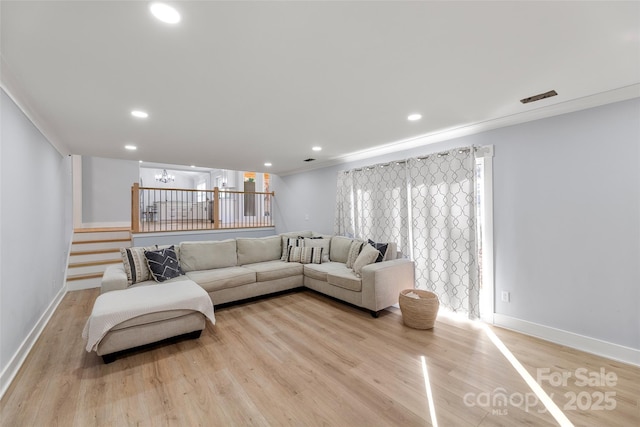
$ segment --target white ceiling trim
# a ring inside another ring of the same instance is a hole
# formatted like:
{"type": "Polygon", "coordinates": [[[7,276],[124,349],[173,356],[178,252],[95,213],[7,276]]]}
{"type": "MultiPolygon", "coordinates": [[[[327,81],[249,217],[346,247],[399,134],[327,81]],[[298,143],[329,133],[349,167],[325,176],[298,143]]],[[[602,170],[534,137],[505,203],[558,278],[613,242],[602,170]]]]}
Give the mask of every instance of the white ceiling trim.
{"type": "Polygon", "coordinates": [[[640,83],[596,94],[543,107],[512,115],[449,129],[394,142],[373,148],[350,153],[319,163],[312,168],[301,168],[277,174],[284,176],[344,163],[362,160],[432,144],[496,129],[560,115],[608,104],[640,97],[640,83]]]}

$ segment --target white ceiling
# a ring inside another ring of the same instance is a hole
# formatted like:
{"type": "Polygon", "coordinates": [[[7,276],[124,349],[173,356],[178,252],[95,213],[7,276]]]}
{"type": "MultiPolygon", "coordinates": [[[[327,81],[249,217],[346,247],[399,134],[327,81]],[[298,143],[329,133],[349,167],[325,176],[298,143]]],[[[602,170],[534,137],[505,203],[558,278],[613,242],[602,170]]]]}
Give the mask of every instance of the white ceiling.
{"type": "Polygon", "coordinates": [[[249,2],[189,1],[171,2],[181,13],[183,21],[172,27],[151,17],[146,1],[5,1],[0,2],[2,85],[55,145],[65,153],[239,170],[251,170],[283,174],[346,160],[364,150],[373,155],[387,145],[415,137],[483,123],[507,123],[535,118],[543,108],[552,114],[582,107],[580,101],[596,95],[608,103],[607,93],[624,93],[622,97],[640,96],[640,2],[362,2],[249,2]],[[555,88],[559,96],[523,106],[519,99],[555,88]],[[129,113],[133,108],[145,109],[151,116],[145,120],[133,119],[129,113]],[[405,119],[412,112],[422,113],[423,120],[411,123],[405,119]],[[125,151],[124,144],[137,144],[137,152],[125,151]],[[311,152],[313,144],[324,147],[320,153],[311,152]],[[302,161],[311,156],[319,160],[310,164],[302,161]]]}

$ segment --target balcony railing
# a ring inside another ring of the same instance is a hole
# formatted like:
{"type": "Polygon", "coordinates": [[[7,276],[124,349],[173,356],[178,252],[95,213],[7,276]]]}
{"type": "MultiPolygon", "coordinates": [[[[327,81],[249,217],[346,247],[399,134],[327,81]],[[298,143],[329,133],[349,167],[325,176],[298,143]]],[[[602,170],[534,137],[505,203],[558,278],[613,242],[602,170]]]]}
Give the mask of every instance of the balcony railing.
{"type": "Polygon", "coordinates": [[[196,230],[210,230],[244,228],[273,227],[272,204],[274,192],[248,192],[221,190],[217,187],[211,190],[176,189],[141,187],[135,182],[131,190],[132,215],[131,220],[133,233],[196,230]]]}

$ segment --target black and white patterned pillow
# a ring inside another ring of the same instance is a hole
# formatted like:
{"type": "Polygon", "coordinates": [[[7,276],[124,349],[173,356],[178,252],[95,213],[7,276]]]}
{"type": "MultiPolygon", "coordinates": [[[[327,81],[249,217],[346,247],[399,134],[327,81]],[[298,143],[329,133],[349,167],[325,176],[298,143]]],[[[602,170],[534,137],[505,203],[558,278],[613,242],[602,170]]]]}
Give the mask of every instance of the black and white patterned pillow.
{"type": "Polygon", "coordinates": [[[314,237],[310,238],[305,238],[304,247],[315,247],[323,249],[322,256],[322,262],[329,262],[329,256],[330,244],[331,240],[320,237],[314,237]]]}
{"type": "Polygon", "coordinates": [[[154,280],[158,282],[163,282],[167,280],[184,274],[180,267],[174,246],[169,246],[171,247],[149,251],[145,251],[145,256],[149,269],[154,280]]]}
{"type": "Polygon", "coordinates": [[[288,248],[288,252],[286,260],[288,262],[301,262],[301,259],[303,247],[301,246],[289,246],[288,248]]]}
{"type": "Polygon", "coordinates": [[[120,248],[120,251],[125,271],[127,275],[128,285],[132,285],[144,281],[151,279],[151,274],[149,270],[145,256],[145,251],[158,249],[156,245],[146,247],[142,247],[120,248]]]}
{"type": "Polygon", "coordinates": [[[300,259],[301,264],[321,264],[323,261],[323,249],[325,248],[319,247],[308,247],[306,246],[302,248],[300,259]]]}
{"type": "Polygon", "coordinates": [[[305,237],[298,237],[296,238],[283,236],[283,249],[281,259],[283,261],[287,261],[289,254],[289,247],[300,247],[304,246],[305,237]]]}
{"type": "Polygon", "coordinates": [[[385,256],[389,244],[387,243],[377,243],[373,241],[370,239],[368,239],[368,243],[380,252],[380,254],[375,261],[376,263],[381,262],[382,262],[385,256]]]}

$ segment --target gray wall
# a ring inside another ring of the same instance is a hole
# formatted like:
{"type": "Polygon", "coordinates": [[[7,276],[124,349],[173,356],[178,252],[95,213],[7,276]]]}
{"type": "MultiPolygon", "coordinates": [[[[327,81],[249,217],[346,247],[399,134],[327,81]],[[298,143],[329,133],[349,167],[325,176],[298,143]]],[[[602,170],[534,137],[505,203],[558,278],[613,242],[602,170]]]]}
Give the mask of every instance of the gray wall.
{"type": "Polygon", "coordinates": [[[236,238],[254,238],[271,236],[275,234],[274,228],[259,228],[259,229],[231,230],[205,231],[194,231],[166,233],[142,233],[133,236],[133,246],[170,245],[176,245],[184,241],[217,241],[236,238]]]}
{"type": "Polygon", "coordinates": [[[63,288],[67,257],[72,233],[71,198],[71,158],[59,154],[7,95],[4,91],[0,91],[0,163],[1,211],[0,226],[0,372],[3,372],[46,310],[63,288]]]}
{"type": "Polygon", "coordinates": [[[130,190],[133,183],[139,182],[139,162],[86,156],[82,156],[82,223],[86,225],[103,224],[130,223],[131,207],[130,190]]]}
{"type": "Polygon", "coordinates": [[[381,157],[274,179],[277,204],[276,216],[277,232],[300,229],[311,229],[326,233],[333,232],[336,171],[439,151],[447,148],[466,145],[494,145],[494,218],[495,296],[506,290],[511,293],[511,303],[496,302],[496,313],[640,350],[640,147],[640,98],[473,135],[381,157]],[[308,212],[310,220],[303,220],[308,212]]]}

